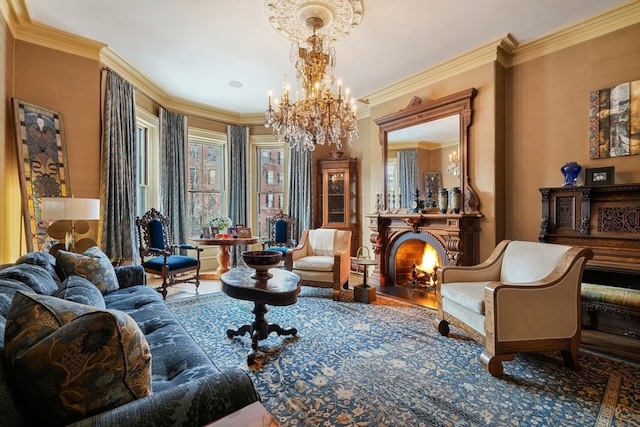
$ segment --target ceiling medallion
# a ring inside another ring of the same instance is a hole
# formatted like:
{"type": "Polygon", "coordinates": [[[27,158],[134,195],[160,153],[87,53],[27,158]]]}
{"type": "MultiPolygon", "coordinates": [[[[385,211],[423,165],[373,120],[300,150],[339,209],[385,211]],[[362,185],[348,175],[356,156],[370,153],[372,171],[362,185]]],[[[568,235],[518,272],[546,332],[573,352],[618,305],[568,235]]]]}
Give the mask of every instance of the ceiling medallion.
{"type": "Polygon", "coordinates": [[[313,34],[313,28],[309,28],[307,23],[310,18],[318,18],[322,20],[323,24],[322,28],[317,30],[317,35],[328,36],[333,42],[347,35],[357,27],[361,21],[364,10],[362,0],[265,0],[265,4],[268,20],[276,31],[290,40],[304,41],[313,34]]]}

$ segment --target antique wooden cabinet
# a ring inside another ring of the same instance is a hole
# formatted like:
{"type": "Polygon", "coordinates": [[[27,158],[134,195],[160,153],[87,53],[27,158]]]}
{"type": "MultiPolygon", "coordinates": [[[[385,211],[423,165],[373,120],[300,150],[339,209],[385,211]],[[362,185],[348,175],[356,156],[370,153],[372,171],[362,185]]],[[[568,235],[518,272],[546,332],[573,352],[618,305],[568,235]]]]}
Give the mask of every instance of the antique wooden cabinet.
{"type": "Polygon", "coordinates": [[[319,196],[316,200],[316,217],[315,224],[316,228],[333,228],[343,230],[348,230],[352,231],[351,246],[351,255],[355,256],[360,241],[359,234],[359,221],[358,166],[356,158],[342,158],[334,159],[318,159],[318,186],[319,196]]]}
{"type": "Polygon", "coordinates": [[[539,240],[544,242],[586,247],[593,250],[594,258],[588,261],[584,271],[583,283],[601,285],[605,287],[592,288],[586,292],[583,284],[582,303],[582,328],[615,334],[640,340],[640,309],[635,295],[640,289],[640,184],[548,188],[541,188],[542,215],[539,240]]]}

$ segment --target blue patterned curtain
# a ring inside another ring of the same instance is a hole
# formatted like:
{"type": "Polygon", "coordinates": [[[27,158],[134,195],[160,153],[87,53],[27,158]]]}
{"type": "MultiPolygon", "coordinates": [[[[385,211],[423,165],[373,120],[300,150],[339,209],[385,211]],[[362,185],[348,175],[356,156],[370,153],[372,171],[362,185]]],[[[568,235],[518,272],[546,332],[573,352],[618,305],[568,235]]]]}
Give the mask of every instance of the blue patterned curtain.
{"type": "Polygon", "coordinates": [[[162,213],[170,219],[174,243],[187,243],[186,195],[186,181],[185,177],[186,171],[185,159],[186,143],[186,116],[168,111],[160,106],[159,115],[160,139],[160,202],[162,213]]]}
{"type": "Polygon", "coordinates": [[[135,223],[136,211],[136,124],[134,87],[111,70],[103,70],[101,82],[102,104],[102,126],[100,188],[100,194],[102,215],[100,220],[98,241],[101,248],[111,258],[128,258],[137,264],[139,260],[137,234],[135,223]]]}
{"type": "Polygon", "coordinates": [[[417,154],[416,150],[402,150],[397,152],[398,187],[401,194],[401,203],[398,203],[397,194],[396,197],[396,208],[408,207],[413,197],[415,190],[419,188],[418,179],[419,179],[417,154]]]}
{"type": "Polygon", "coordinates": [[[296,148],[290,149],[288,192],[289,197],[288,212],[289,216],[295,219],[296,223],[296,234],[295,239],[298,240],[302,231],[312,227],[312,201],[313,187],[312,164],[312,152],[307,150],[303,150],[296,148]]]}
{"type": "MultiPolygon", "coordinates": [[[[249,133],[248,127],[243,127],[232,125],[227,126],[227,133],[230,161],[230,171],[229,176],[230,182],[229,189],[230,193],[229,204],[229,216],[234,224],[242,224],[247,227],[248,216],[247,211],[249,194],[248,193],[248,155],[249,133]]],[[[240,263],[241,253],[246,248],[240,248],[236,246],[232,246],[233,250],[232,255],[232,265],[237,265],[240,263]]]]}

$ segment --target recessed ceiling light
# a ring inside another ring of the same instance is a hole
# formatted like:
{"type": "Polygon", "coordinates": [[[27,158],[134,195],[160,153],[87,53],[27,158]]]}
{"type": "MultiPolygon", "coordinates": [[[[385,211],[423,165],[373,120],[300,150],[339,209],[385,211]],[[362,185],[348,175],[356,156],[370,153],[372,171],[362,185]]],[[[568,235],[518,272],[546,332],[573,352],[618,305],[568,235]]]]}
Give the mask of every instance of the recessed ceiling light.
{"type": "Polygon", "coordinates": [[[233,80],[232,80],[228,82],[228,85],[232,87],[237,88],[243,87],[243,83],[239,81],[233,80]]]}

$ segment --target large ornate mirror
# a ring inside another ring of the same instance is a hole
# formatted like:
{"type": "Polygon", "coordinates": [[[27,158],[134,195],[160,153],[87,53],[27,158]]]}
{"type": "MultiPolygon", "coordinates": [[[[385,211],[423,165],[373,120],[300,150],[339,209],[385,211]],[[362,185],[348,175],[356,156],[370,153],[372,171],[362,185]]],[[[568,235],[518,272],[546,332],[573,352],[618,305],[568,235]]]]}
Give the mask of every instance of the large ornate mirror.
{"type": "Polygon", "coordinates": [[[472,88],[440,99],[425,101],[418,97],[414,97],[406,108],[396,113],[375,120],[380,130],[379,136],[382,149],[383,173],[381,209],[387,211],[399,210],[404,211],[412,206],[415,196],[415,189],[419,190],[421,200],[426,199],[427,192],[431,189],[433,198],[437,201],[437,189],[459,187],[462,193],[461,213],[478,213],[478,200],[469,182],[467,161],[469,140],[468,133],[472,115],[471,102],[477,91],[472,88]]]}

